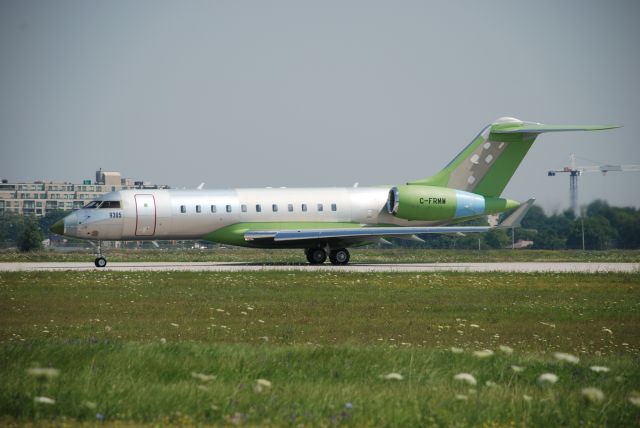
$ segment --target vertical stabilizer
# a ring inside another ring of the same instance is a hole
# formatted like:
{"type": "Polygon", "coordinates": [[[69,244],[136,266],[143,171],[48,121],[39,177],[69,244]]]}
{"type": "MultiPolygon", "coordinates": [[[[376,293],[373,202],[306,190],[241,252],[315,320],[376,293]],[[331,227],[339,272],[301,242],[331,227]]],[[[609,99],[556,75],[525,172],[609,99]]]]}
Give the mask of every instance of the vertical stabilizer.
{"type": "Polygon", "coordinates": [[[618,127],[609,125],[599,126],[547,125],[530,122],[526,122],[510,117],[502,117],[484,128],[473,141],[462,150],[446,167],[435,175],[425,179],[406,183],[410,185],[426,185],[447,187],[466,191],[489,197],[499,197],[532,145],[538,135],[545,132],[584,131],[609,129],[618,127]]]}

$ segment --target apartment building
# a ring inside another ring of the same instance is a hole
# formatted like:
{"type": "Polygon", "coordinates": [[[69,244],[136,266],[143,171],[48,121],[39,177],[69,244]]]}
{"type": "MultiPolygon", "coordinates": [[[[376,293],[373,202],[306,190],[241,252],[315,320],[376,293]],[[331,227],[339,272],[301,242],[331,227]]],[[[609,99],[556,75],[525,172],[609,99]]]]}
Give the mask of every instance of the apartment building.
{"type": "Polygon", "coordinates": [[[96,173],[95,182],[89,179],[80,184],[66,182],[38,181],[27,183],[12,183],[5,179],[0,181],[0,214],[9,213],[28,215],[44,216],[48,211],[57,210],[71,211],[80,208],[93,199],[106,193],[119,190],[140,188],[147,189],[169,188],[165,185],[157,185],[141,181],[136,181],[126,178],[121,178],[120,172],[104,171],[100,169],[96,173]]]}

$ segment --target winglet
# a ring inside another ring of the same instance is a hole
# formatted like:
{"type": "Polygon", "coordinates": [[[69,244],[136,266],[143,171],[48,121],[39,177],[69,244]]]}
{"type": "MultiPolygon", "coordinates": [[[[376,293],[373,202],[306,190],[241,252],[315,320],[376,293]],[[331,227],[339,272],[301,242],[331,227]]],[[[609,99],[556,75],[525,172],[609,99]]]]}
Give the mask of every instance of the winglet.
{"type": "Polygon", "coordinates": [[[197,186],[197,190],[202,190],[204,188],[205,182],[201,182],[200,185],[197,186]]]}
{"type": "Polygon", "coordinates": [[[520,221],[524,218],[528,211],[535,202],[535,198],[531,198],[517,208],[505,219],[496,227],[499,228],[511,228],[520,227],[520,221]]]}

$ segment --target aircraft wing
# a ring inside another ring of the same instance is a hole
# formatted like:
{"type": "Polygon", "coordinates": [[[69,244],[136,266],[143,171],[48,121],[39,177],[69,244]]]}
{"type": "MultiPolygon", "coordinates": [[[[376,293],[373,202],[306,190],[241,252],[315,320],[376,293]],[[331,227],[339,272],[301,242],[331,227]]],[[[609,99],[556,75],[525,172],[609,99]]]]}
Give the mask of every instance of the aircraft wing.
{"type": "MultiPolygon", "coordinates": [[[[377,227],[363,226],[365,227],[343,228],[309,229],[265,230],[247,231],[244,235],[245,241],[252,241],[267,240],[275,242],[318,241],[339,241],[345,243],[370,242],[380,238],[399,237],[410,237],[421,234],[472,233],[479,233],[486,232],[494,227],[490,226],[446,226],[424,227],[377,227]]],[[[518,227],[520,222],[535,200],[531,199],[517,207],[502,223],[495,227],[502,228],[518,227]]]]}
{"type": "Polygon", "coordinates": [[[277,242],[311,240],[320,240],[339,239],[351,241],[370,241],[377,238],[410,236],[412,235],[432,233],[456,233],[485,232],[492,228],[489,226],[453,226],[431,227],[366,227],[344,228],[276,230],[272,231],[249,231],[245,233],[244,237],[246,241],[250,241],[262,239],[268,239],[277,242]]]}

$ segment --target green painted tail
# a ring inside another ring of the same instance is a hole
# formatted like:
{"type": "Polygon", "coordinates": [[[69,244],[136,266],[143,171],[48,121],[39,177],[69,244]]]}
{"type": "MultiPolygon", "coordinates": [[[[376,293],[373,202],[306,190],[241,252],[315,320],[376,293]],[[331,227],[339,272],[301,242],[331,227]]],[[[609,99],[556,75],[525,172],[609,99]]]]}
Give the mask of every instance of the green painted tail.
{"type": "Polygon", "coordinates": [[[525,156],[538,135],[545,132],[586,131],[611,129],[619,127],[606,125],[602,126],[543,125],[538,123],[524,122],[514,118],[504,117],[485,127],[475,139],[464,149],[442,170],[433,176],[425,179],[406,183],[410,185],[424,185],[448,187],[475,193],[488,197],[499,197],[525,156]]]}

